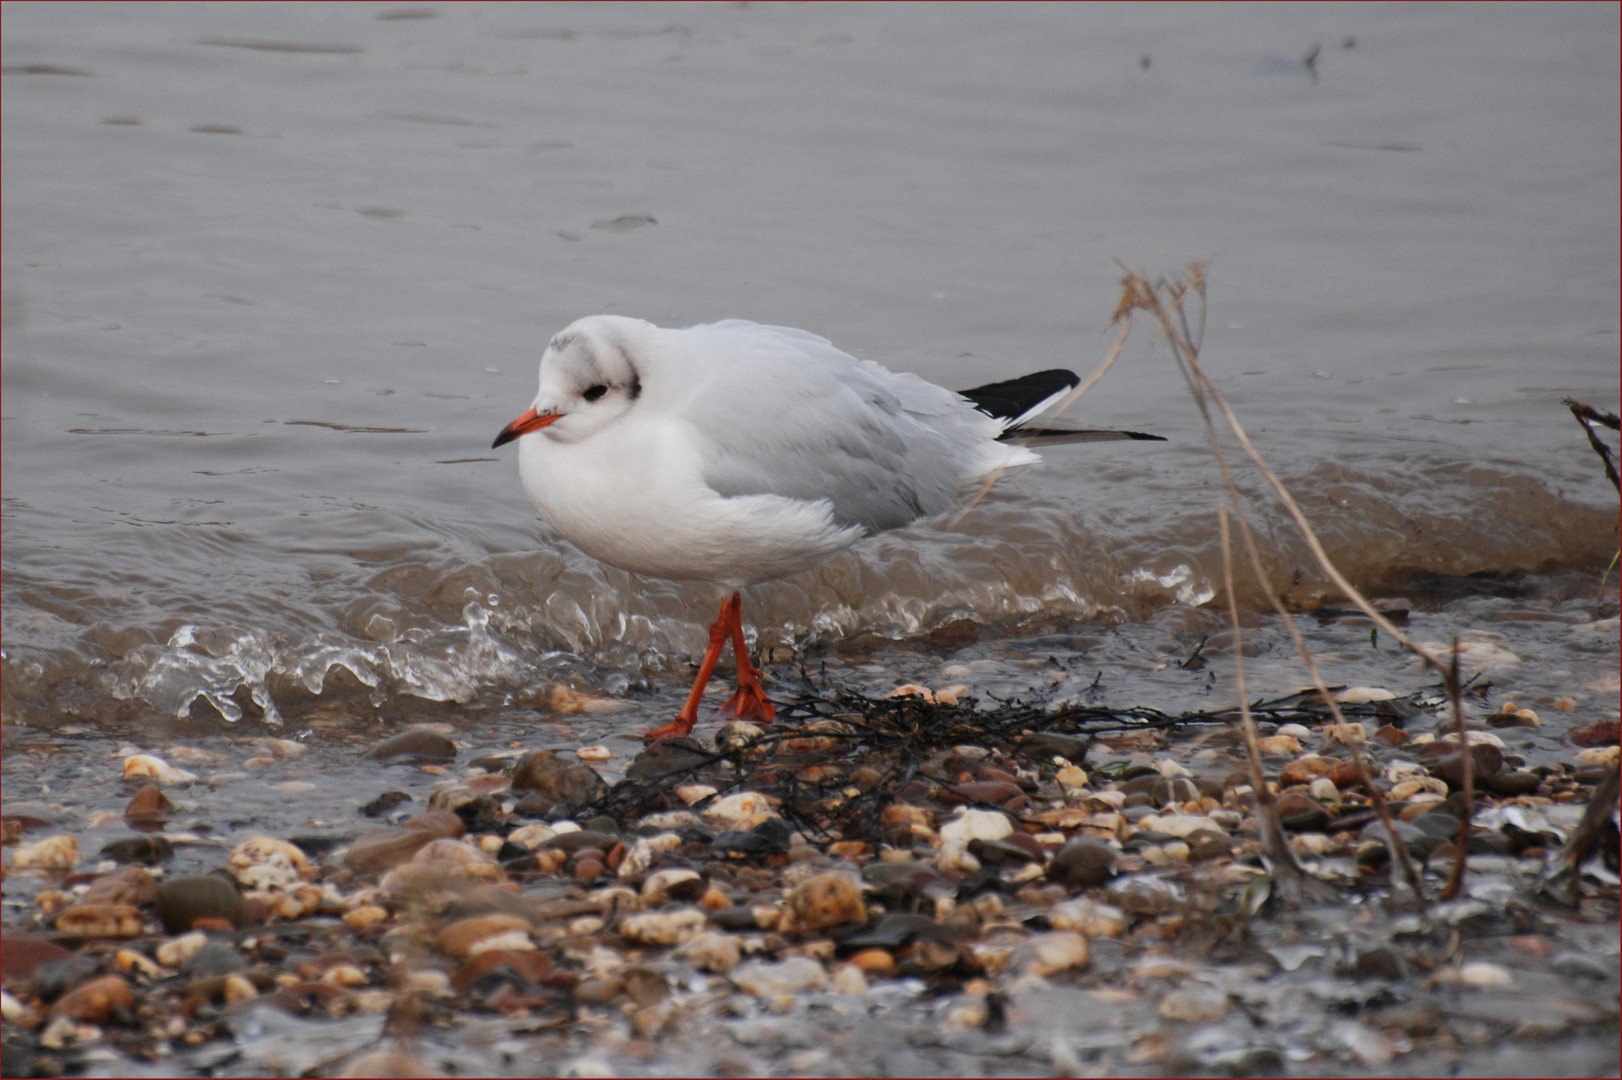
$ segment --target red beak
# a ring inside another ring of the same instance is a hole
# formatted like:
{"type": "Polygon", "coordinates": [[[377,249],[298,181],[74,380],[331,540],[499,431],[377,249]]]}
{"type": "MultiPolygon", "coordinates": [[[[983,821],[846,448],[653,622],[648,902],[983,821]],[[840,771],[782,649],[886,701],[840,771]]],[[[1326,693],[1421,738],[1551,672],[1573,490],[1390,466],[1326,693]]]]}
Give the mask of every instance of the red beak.
{"type": "Polygon", "coordinates": [[[492,444],[492,449],[497,448],[522,436],[545,427],[560,418],[562,414],[558,413],[538,414],[537,409],[531,408],[508,424],[498,435],[492,444]]]}

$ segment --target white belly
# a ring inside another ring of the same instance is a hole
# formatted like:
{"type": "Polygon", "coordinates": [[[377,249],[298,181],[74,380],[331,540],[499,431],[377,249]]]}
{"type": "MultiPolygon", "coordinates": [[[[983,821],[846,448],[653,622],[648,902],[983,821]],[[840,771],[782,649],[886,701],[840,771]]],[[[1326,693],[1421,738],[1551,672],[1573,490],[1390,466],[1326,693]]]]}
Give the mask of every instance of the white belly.
{"type": "Polygon", "coordinates": [[[862,537],[861,529],[840,527],[833,521],[830,504],[766,495],[722,498],[702,481],[702,464],[679,436],[679,421],[654,421],[607,430],[583,443],[558,443],[541,431],[519,440],[520,473],[526,492],[549,525],[593,557],[626,570],[664,578],[712,581],[730,588],[791,575],[814,566],[862,537]]]}

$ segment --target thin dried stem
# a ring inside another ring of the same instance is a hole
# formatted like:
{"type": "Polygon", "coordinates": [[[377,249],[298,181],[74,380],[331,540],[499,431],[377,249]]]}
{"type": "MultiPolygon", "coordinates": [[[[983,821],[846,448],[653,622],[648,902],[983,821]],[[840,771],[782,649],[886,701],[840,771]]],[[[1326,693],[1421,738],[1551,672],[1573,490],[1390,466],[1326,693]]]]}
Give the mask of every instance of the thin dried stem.
{"type": "MultiPolygon", "coordinates": [[[[1052,417],[1057,418],[1085,393],[1100,381],[1118,357],[1124,345],[1130,326],[1124,327],[1104,359],[1093,373],[1069,392],[1052,411],[1052,417]]],[[[955,528],[988,492],[1006,470],[1006,466],[992,470],[978,490],[947,523],[946,528],[955,528]]],[[[1014,447],[1023,448],[1029,444],[1030,438],[1013,442],[1014,447]]]]}
{"type": "MultiPolygon", "coordinates": [[[[1186,279],[1156,287],[1129,270],[1114,318],[1130,322],[1130,311],[1141,307],[1154,316],[1173,345],[1173,353],[1199,407],[1239,525],[1254,576],[1290,634],[1319,694],[1340,730],[1347,730],[1346,722],[1296,626],[1267,579],[1254,534],[1240,507],[1240,493],[1221,447],[1206,399],[1207,394],[1220,405],[1251,457],[1273,481],[1274,485],[1288,498],[1279,481],[1262,462],[1237,425],[1237,421],[1198,362],[1199,336],[1204,326],[1205,271],[1196,263],[1186,279]],[[1190,295],[1200,297],[1199,333],[1190,332],[1185,302],[1190,295]],[[1170,294],[1167,303],[1161,301],[1161,291],[1170,294]],[[1171,313],[1175,313],[1178,325],[1173,326],[1171,313]]],[[[1361,780],[1384,827],[1395,873],[1400,871],[1423,910],[1425,899],[1419,876],[1397,832],[1384,798],[1374,782],[1360,748],[1348,742],[1361,780]]],[[[1224,572],[1231,605],[1235,603],[1229,566],[1226,517],[1224,512],[1224,572]]],[[[1296,521],[1320,555],[1316,539],[1300,515],[1296,521]]],[[[1397,639],[1408,642],[1404,636],[1396,632],[1397,639]]]]}
{"type": "Polygon", "coordinates": [[[1467,862],[1468,846],[1474,807],[1474,757],[1468,740],[1460,692],[1460,682],[1458,672],[1458,643],[1455,636],[1450,674],[1446,681],[1456,721],[1463,774],[1464,803],[1457,843],[1457,855],[1447,883],[1439,897],[1444,901],[1452,900],[1462,887],[1467,862]]]}
{"type": "MultiPolygon", "coordinates": [[[[1253,575],[1289,634],[1319,696],[1331,713],[1335,726],[1342,731],[1350,731],[1338,702],[1330,691],[1294,619],[1283,605],[1267,578],[1254,537],[1246,522],[1241,519],[1241,530],[1253,575]]],[[[1392,862],[1394,887],[1399,875],[1413,893],[1422,913],[1426,910],[1426,896],[1417,870],[1404,843],[1399,836],[1388,805],[1373,776],[1361,748],[1349,738],[1345,743],[1351,751],[1363,787],[1385,831],[1386,841],[1392,862]]]]}
{"type": "Polygon", "coordinates": [[[1254,720],[1250,712],[1244,673],[1242,632],[1232,579],[1232,557],[1227,506],[1218,503],[1218,512],[1223,561],[1223,573],[1232,633],[1236,692],[1238,697],[1241,729],[1245,745],[1262,848],[1280,897],[1296,904],[1306,899],[1322,899],[1314,894],[1322,891],[1321,883],[1310,877],[1295,858],[1279,819],[1273,797],[1262,770],[1261,757],[1254,720]]]}

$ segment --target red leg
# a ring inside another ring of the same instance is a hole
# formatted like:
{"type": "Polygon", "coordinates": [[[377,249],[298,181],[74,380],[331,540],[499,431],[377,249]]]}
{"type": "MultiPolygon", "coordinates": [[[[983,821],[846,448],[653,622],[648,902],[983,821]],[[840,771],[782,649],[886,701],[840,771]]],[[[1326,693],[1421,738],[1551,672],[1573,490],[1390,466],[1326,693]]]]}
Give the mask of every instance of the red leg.
{"type": "Polygon", "coordinates": [[[731,599],[734,609],[734,619],[732,625],[732,638],[737,667],[738,689],[720,709],[721,717],[734,717],[771,724],[775,718],[775,709],[766,697],[759,683],[760,671],[753,667],[749,659],[741,621],[741,594],[734,593],[731,599]]]}
{"type": "Polygon", "coordinates": [[[738,625],[738,616],[741,600],[737,593],[723,602],[717,619],[709,631],[709,644],[696,680],[684,705],[672,723],[645,733],[644,740],[649,742],[668,738],[681,737],[688,734],[696,723],[699,704],[715,665],[730,633],[738,625]]]}

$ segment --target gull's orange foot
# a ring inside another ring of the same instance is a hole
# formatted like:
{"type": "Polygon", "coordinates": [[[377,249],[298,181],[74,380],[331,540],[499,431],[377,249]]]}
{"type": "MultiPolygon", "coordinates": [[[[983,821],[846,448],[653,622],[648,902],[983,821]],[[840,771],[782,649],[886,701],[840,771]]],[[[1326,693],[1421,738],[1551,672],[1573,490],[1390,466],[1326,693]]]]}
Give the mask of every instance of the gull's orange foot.
{"type": "Polygon", "coordinates": [[[683,737],[690,734],[696,722],[679,716],[671,723],[643,734],[644,742],[649,743],[665,739],[683,737]]]}
{"type": "Polygon", "coordinates": [[[771,724],[775,719],[775,709],[757,683],[745,686],[740,686],[720,709],[719,716],[723,718],[734,718],[771,724]]]}

